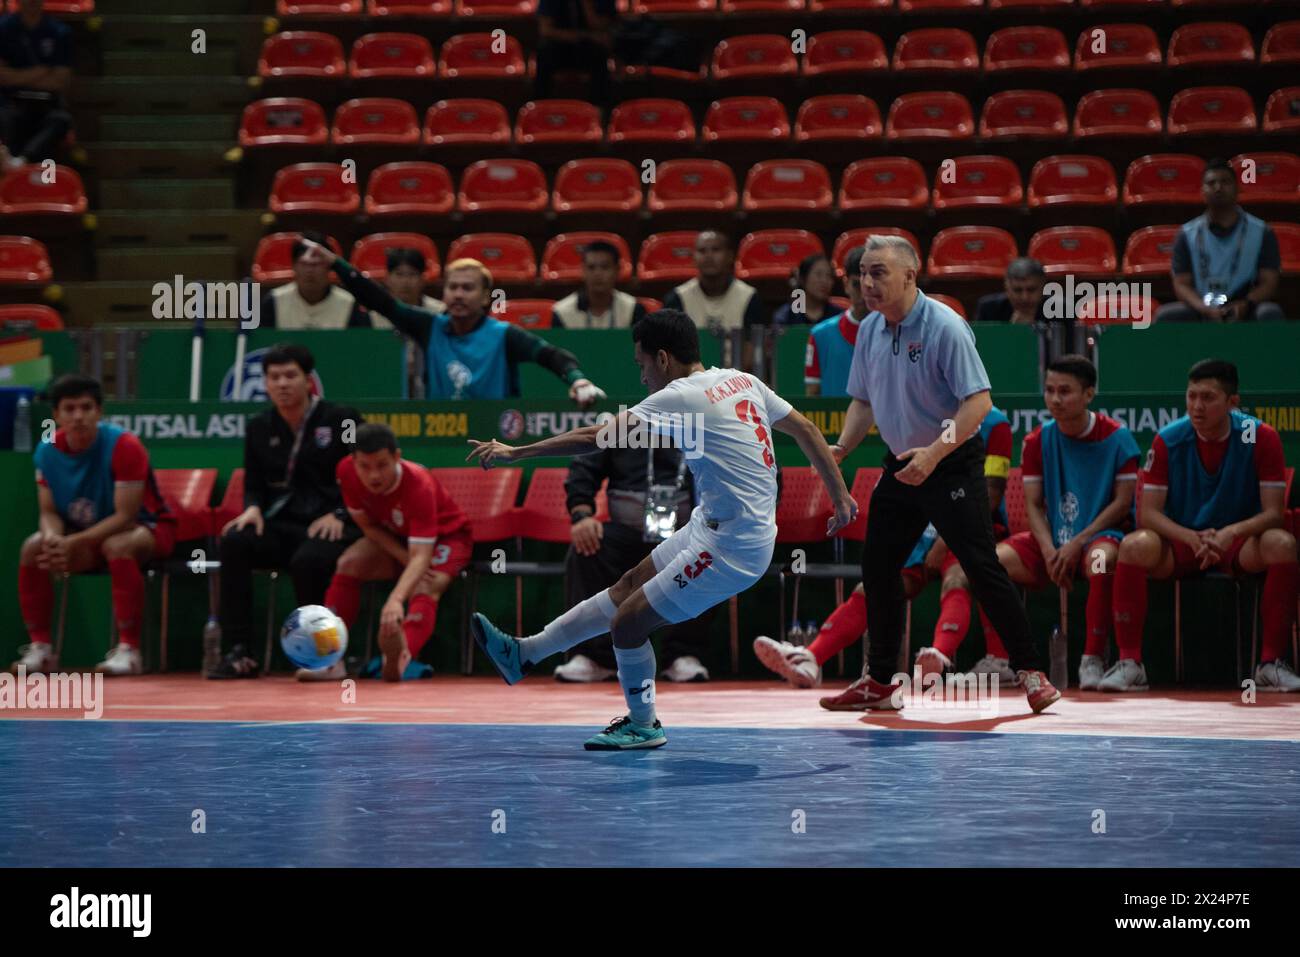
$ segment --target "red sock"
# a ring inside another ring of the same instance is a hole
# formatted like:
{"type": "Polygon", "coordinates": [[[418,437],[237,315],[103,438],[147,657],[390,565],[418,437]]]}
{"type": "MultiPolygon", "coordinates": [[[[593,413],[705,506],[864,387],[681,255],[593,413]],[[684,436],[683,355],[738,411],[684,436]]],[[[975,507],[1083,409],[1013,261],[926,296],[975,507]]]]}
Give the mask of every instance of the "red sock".
{"type": "Polygon", "coordinates": [[[955,655],[969,629],[972,601],[970,592],[962,588],[952,588],[941,596],[939,619],[934,629],[934,648],[951,660],[955,660],[955,655]]]}
{"type": "Polygon", "coordinates": [[[1105,658],[1108,650],[1109,638],[1112,622],[1112,602],[1114,579],[1114,573],[1098,573],[1090,578],[1085,615],[1087,631],[1084,654],[1105,658]]]}
{"type": "Polygon", "coordinates": [[[144,579],[137,561],[133,558],[117,558],[107,562],[111,581],[112,602],[117,625],[119,643],[134,647],[139,645],[144,599],[144,579]]]}
{"type": "Polygon", "coordinates": [[[341,573],[336,573],[332,578],[325,597],[325,605],[335,612],[351,630],[359,612],[361,580],[341,573]]]}
{"type": "Polygon", "coordinates": [[[1147,609],[1147,572],[1141,566],[1119,561],[1114,575],[1112,604],[1115,635],[1121,659],[1131,659],[1139,663],[1142,661],[1142,639],[1147,609]]]}
{"type": "Polygon", "coordinates": [[[407,614],[403,622],[403,629],[408,648],[413,658],[417,656],[422,647],[426,644],[433,632],[436,620],[438,603],[431,595],[417,594],[409,601],[407,614]]]}
{"type": "Polygon", "coordinates": [[[1300,588],[1300,566],[1295,561],[1268,565],[1263,589],[1262,602],[1263,631],[1262,636],[1262,661],[1269,662],[1287,657],[1287,650],[1296,611],[1297,593],[1300,588]]]}
{"type": "Polygon", "coordinates": [[[861,638],[866,628],[867,621],[865,595],[855,591],[832,614],[823,624],[817,636],[808,648],[820,665],[861,638]]]}
{"type": "Polygon", "coordinates": [[[980,607],[979,614],[984,632],[986,645],[986,654],[1001,659],[1009,659],[1009,655],[998,633],[985,613],[984,608],[980,607]]]}
{"type": "Polygon", "coordinates": [[[50,574],[34,565],[20,565],[18,579],[19,604],[26,629],[33,643],[51,643],[50,632],[54,595],[50,574]]]}

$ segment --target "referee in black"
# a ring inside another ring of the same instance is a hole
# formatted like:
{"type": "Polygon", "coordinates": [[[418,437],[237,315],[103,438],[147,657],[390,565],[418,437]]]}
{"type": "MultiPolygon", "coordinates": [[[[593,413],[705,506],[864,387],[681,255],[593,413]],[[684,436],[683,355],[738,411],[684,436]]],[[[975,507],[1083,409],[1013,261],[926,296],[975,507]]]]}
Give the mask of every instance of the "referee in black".
{"type": "Polygon", "coordinates": [[[861,261],[862,291],[869,313],[859,328],[847,389],[852,399],[839,442],[831,447],[838,462],[862,441],[874,422],[888,448],[883,474],[870,499],[861,577],[866,597],[869,646],[867,674],[850,690],[862,699],[851,703],[856,710],[893,709],[891,680],[901,642],[905,607],[901,568],[929,521],[959,561],[974,594],[1005,643],[1033,711],[1040,712],[1061,697],[1038,666],[1026,616],[1015,589],[996,556],[978,427],[992,406],[989,381],[968,323],[947,306],[925,296],[916,285],[920,264],[912,244],[902,237],[870,236],[861,261]]]}

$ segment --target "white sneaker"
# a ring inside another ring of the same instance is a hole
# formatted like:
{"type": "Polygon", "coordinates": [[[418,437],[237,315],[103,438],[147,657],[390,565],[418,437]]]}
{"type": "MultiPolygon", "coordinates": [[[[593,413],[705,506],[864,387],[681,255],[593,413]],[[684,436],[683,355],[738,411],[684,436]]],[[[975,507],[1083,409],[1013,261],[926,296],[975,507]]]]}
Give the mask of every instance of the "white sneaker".
{"type": "Polygon", "coordinates": [[[767,668],[785,679],[793,686],[799,688],[808,688],[820,686],[822,679],[821,668],[808,648],[785,641],[778,641],[766,636],[758,636],[753,643],[753,650],[759,661],[767,668]]]}
{"type": "Polygon", "coordinates": [[[9,669],[11,673],[17,673],[17,669],[22,666],[28,674],[53,672],[58,670],[58,659],[51,644],[47,642],[33,642],[19,648],[20,658],[13,663],[9,669]]]}
{"type": "Polygon", "coordinates": [[[1256,668],[1255,677],[1257,690],[1269,692],[1293,692],[1300,691],[1300,678],[1292,668],[1288,662],[1282,659],[1278,659],[1272,662],[1262,663],[1256,668]]]}
{"type": "Polygon", "coordinates": [[[707,669],[695,656],[680,656],[673,661],[668,668],[661,671],[661,677],[672,682],[706,682],[711,679],[707,669]]]}
{"type": "Polygon", "coordinates": [[[1015,687],[1019,686],[1019,679],[1016,673],[1010,668],[1009,659],[995,657],[991,655],[985,655],[971,668],[971,673],[978,675],[982,674],[997,675],[999,679],[999,686],[1003,688],[1015,687]]]}
{"type": "Polygon", "coordinates": [[[1101,657],[1093,655],[1082,655],[1078,671],[1079,685],[1079,690],[1098,690],[1099,685],[1105,673],[1105,664],[1101,657]]]}
{"type": "Polygon", "coordinates": [[[1097,690],[1108,692],[1142,692],[1150,690],[1144,665],[1132,659],[1121,659],[1111,666],[1099,683],[1097,690]]]}
{"type": "Polygon", "coordinates": [[[612,669],[605,668],[586,656],[579,654],[574,656],[570,660],[556,667],[553,674],[556,679],[564,682],[577,683],[590,683],[608,680],[615,678],[617,673],[612,669]]]}
{"type": "Polygon", "coordinates": [[[143,671],[141,654],[138,648],[120,643],[110,650],[105,660],[95,667],[94,671],[110,676],[140,675],[143,671]]]}
{"type": "Polygon", "coordinates": [[[296,671],[295,678],[300,681],[328,681],[341,680],[348,677],[346,667],[341,659],[329,667],[318,669],[311,669],[301,668],[296,671]]]}
{"type": "Polygon", "coordinates": [[[942,673],[951,668],[953,663],[949,658],[932,646],[926,646],[919,650],[914,663],[921,668],[922,678],[933,673],[942,673]]]}

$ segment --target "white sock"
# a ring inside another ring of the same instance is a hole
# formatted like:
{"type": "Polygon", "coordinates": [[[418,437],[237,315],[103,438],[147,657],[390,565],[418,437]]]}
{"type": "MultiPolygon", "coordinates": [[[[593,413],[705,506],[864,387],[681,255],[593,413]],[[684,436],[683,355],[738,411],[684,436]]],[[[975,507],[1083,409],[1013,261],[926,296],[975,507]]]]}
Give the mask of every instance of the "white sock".
{"type": "Polygon", "coordinates": [[[520,652],[524,661],[535,664],[554,654],[565,651],[588,639],[608,632],[617,609],[606,589],[577,604],[546,626],[541,633],[520,640],[520,652]]]}
{"type": "Polygon", "coordinates": [[[633,649],[614,648],[620,683],[627,702],[631,719],[639,725],[652,726],[656,720],[655,697],[655,684],[656,662],[653,646],[647,638],[643,645],[633,649]]]}

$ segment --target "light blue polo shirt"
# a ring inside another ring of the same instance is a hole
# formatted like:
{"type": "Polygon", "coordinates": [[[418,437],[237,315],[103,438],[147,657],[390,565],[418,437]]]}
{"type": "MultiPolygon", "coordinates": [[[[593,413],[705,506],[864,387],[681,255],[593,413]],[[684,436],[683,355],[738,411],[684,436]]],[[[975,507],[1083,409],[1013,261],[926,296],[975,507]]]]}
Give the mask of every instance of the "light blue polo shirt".
{"type": "Polygon", "coordinates": [[[847,385],[848,394],[871,405],[881,437],[895,456],[911,448],[930,445],[941,436],[944,420],[952,419],[964,398],[991,388],[987,374],[976,348],[975,337],[968,322],[947,306],[918,292],[914,306],[892,331],[881,313],[873,312],[861,321],[847,385]]]}

